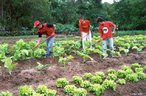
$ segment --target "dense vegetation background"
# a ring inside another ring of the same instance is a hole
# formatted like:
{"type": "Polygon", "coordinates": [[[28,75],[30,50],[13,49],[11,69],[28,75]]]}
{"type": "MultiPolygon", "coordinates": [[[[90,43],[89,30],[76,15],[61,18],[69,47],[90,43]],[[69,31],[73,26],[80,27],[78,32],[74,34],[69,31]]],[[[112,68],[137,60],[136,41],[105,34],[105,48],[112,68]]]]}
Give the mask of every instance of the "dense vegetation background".
{"type": "Polygon", "coordinates": [[[117,24],[119,29],[122,30],[146,30],[146,0],[114,0],[114,4],[105,3],[101,3],[102,0],[0,0],[0,31],[15,31],[32,30],[34,20],[40,20],[41,22],[45,22],[57,24],[61,30],[63,25],[65,25],[69,28],[75,29],[76,28],[77,20],[82,16],[90,20],[93,27],[97,27],[96,21],[96,17],[100,16],[107,20],[110,20],[117,24]]]}

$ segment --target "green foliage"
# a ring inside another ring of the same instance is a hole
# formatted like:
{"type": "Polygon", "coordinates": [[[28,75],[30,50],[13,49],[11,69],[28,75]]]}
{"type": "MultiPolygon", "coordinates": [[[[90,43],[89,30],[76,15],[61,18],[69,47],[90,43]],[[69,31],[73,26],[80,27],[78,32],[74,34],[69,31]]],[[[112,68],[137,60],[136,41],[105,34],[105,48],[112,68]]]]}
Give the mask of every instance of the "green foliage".
{"type": "Polygon", "coordinates": [[[94,76],[92,77],[91,78],[91,82],[100,84],[100,82],[101,84],[103,80],[102,79],[100,76],[94,76]]]}
{"type": "Polygon", "coordinates": [[[56,24],[57,33],[58,32],[69,34],[69,32],[76,32],[77,30],[77,28],[72,24],[56,24]]]}
{"type": "Polygon", "coordinates": [[[108,74],[115,74],[116,72],[116,70],[114,69],[108,69],[107,73],[108,71],[108,74]]]}
{"type": "Polygon", "coordinates": [[[131,70],[131,67],[129,66],[124,65],[123,67],[122,65],[122,70],[126,71],[127,70],[131,70]]]}
{"type": "Polygon", "coordinates": [[[142,66],[140,64],[136,63],[135,63],[131,65],[131,68],[135,69],[136,68],[140,68],[142,66]]]}
{"type": "Polygon", "coordinates": [[[115,74],[108,74],[107,77],[108,80],[113,80],[114,82],[117,78],[117,75],[115,74]]]}
{"type": "Polygon", "coordinates": [[[136,75],[137,73],[137,77],[139,80],[143,80],[146,79],[146,74],[142,72],[137,72],[136,75]]]}
{"type": "Polygon", "coordinates": [[[8,50],[8,44],[4,43],[5,44],[0,44],[0,60],[4,59],[6,56],[6,54],[8,50]]]}
{"type": "Polygon", "coordinates": [[[126,80],[134,82],[137,82],[138,80],[138,75],[135,73],[131,74],[127,74],[126,76],[126,80]]]}
{"type": "Polygon", "coordinates": [[[125,72],[127,71],[121,70],[117,70],[117,77],[120,78],[125,78],[127,73],[125,72]]]}
{"type": "Polygon", "coordinates": [[[117,84],[112,80],[107,80],[107,79],[103,82],[102,86],[106,89],[111,89],[115,91],[116,91],[116,88],[117,84]]]}
{"type": "Polygon", "coordinates": [[[89,73],[85,73],[83,76],[84,79],[89,80],[93,77],[93,74],[89,73]]]}
{"type": "Polygon", "coordinates": [[[62,47],[58,46],[54,46],[53,50],[53,54],[55,57],[59,57],[65,54],[65,49],[62,47]]]}
{"type": "Polygon", "coordinates": [[[144,71],[143,68],[135,68],[135,72],[138,73],[139,72],[143,72],[144,71]]]}
{"type": "Polygon", "coordinates": [[[36,90],[37,93],[43,94],[43,96],[56,96],[56,90],[48,89],[47,86],[43,85],[39,85],[36,90]]]}
{"type": "Polygon", "coordinates": [[[105,73],[103,72],[96,72],[95,75],[98,76],[100,76],[103,80],[105,77],[105,73]]]}
{"type": "Polygon", "coordinates": [[[64,90],[67,94],[72,95],[74,94],[74,92],[77,88],[76,89],[75,85],[66,85],[64,88],[64,90]]]}
{"type": "Polygon", "coordinates": [[[30,86],[24,85],[26,86],[20,86],[19,89],[19,96],[34,96],[35,91],[34,91],[32,87],[30,86]]]}
{"type": "Polygon", "coordinates": [[[34,53],[33,56],[37,58],[43,57],[41,56],[44,55],[46,52],[44,49],[38,48],[35,50],[34,49],[34,53]]]}
{"type": "Polygon", "coordinates": [[[14,35],[19,35],[34,34],[34,32],[26,32],[27,30],[31,30],[33,22],[37,19],[41,20],[42,22],[57,23],[62,23],[60,24],[56,24],[57,30],[58,28],[57,32],[60,31],[67,31],[69,32],[76,31],[75,24],[77,28],[78,27],[76,23],[79,19],[82,15],[83,16],[90,20],[92,25],[97,26],[97,25],[95,18],[99,16],[103,17],[107,20],[109,20],[113,21],[118,25],[119,29],[127,30],[132,29],[146,30],[145,29],[146,22],[145,24],[146,19],[145,14],[146,11],[145,6],[146,1],[144,0],[132,0],[134,1],[128,0],[116,0],[120,2],[116,2],[116,1],[112,4],[105,3],[103,4],[102,5],[101,0],[83,0],[85,1],[79,0],[75,0],[77,1],[71,0],[66,1],[58,0],[34,0],[36,1],[30,0],[16,0],[14,1],[4,0],[2,4],[2,8],[0,9],[3,9],[1,13],[2,14],[0,23],[3,25],[1,29],[5,30],[9,30],[5,32],[0,32],[4,34],[3,36],[6,36],[7,34],[14,35]],[[16,10],[18,11],[16,13],[15,9],[16,10]],[[76,5],[76,7],[73,6],[76,5]],[[64,24],[66,25],[61,25],[64,24]],[[23,31],[18,31],[21,30],[23,31]],[[14,32],[9,32],[12,31],[14,32]]]}
{"type": "Polygon", "coordinates": [[[73,96],[86,96],[87,95],[87,91],[83,88],[78,88],[74,90],[73,96]]]}
{"type": "Polygon", "coordinates": [[[0,91],[0,96],[13,96],[12,93],[8,92],[10,91],[6,91],[4,92],[3,90],[1,93],[0,91]]]}
{"type": "Polygon", "coordinates": [[[68,62],[68,61],[73,59],[74,57],[71,55],[64,57],[60,57],[58,62],[61,64],[64,64],[68,62]]]}
{"type": "Polygon", "coordinates": [[[46,96],[56,96],[57,92],[56,90],[48,89],[48,95],[46,96]]]}
{"type": "Polygon", "coordinates": [[[37,62],[38,65],[36,67],[37,70],[41,70],[49,66],[47,65],[42,64],[39,62],[37,62]]]}
{"type": "Polygon", "coordinates": [[[98,84],[94,84],[88,89],[95,94],[97,95],[95,96],[100,96],[104,91],[105,89],[102,85],[98,84]]]}
{"type": "Polygon", "coordinates": [[[15,68],[16,64],[17,63],[13,64],[12,61],[11,57],[7,57],[1,61],[4,62],[4,66],[8,71],[11,76],[12,69],[13,70],[15,68]]]}
{"type": "Polygon", "coordinates": [[[90,81],[84,80],[86,81],[82,81],[80,85],[82,88],[88,88],[92,86],[90,85],[92,85],[90,81]]]}
{"type": "Polygon", "coordinates": [[[124,79],[118,79],[116,82],[117,84],[124,85],[126,84],[126,80],[124,79]]]}
{"type": "Polygon", "coordinates": [[[76,51],[78,55],[82,57],[83,58],[83,62],[84,62],[88,59],[92,60],[94,59],[87,54],[83,53],[79,51],[76,51]]]}
{"type": "Polygon", "coordinates": [[[47,96],[47,92],[48,90],[47,86],[43,85],[39,85],[36,90],[37,93],[44,94],[46,96],[47,96]]]}
{"type": "Polygon", "coordinates": [[[78,76],[73,76],[72,79],[73,82],[77,84],[81,84],[83,81],[82,77],[78,76]]]}
{"type": "Polygon", "coordinates": [[[57,87],[62,87],[62,88],[69,84],[69,80],[68,82],[66,78],[60,78],[56,80],[56,83],[57,87]]]}

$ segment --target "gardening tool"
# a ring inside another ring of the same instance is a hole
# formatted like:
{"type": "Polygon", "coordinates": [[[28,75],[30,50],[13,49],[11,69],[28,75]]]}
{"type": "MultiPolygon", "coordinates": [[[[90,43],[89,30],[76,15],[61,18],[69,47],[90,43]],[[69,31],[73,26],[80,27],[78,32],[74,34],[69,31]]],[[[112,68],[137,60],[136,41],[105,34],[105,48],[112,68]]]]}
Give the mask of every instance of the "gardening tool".
{"type": "MultiPolygon", "coordinates": [[[[50,37],[47,37],[46,39],[42,41],[39,45],[42,44],[47,41],[50,37]]],[[[36,47],[33,47],[34,50],[36,47]]],[[[37,40],[34,41],[37,42],[37,40]]]]}

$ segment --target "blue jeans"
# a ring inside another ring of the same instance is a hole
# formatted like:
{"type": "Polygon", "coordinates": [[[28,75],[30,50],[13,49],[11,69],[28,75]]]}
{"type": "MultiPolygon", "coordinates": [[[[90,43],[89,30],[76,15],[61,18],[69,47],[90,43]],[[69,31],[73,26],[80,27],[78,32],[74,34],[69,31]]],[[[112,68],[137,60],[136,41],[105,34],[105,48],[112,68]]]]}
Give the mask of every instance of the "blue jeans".
{"type": "Polygon", "coordinates": [[[52,51],[53,47],[53,43],[55,42],[55,37],[50,37],[52,38],[48,38],[46,42],[47,47],[46,50],[47,48],[46,52],[46,56],[49,56],[52,51]]]}
{"type": "Polygon", "coordinates": [[[102,43],[102,49],[103,53],[107,53],[107,46],[108,44],[110,51],[111,49],[110,53],[110,56],[113,56],[113,53],[111,52],[114,48],[113,43],[113,38],[108,38],[110,39],[103,40],[102,43]]]}

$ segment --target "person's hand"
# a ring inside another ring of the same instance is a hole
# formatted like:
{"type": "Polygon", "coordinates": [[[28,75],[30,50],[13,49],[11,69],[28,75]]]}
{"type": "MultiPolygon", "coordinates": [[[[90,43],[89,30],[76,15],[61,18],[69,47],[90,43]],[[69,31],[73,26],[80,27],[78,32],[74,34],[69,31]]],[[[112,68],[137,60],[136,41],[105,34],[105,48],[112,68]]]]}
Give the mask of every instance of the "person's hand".
{"type": "Polygon", "coordinates": [[[115,31],[113,31],[112,34],[115,34],[115,31]]]}

